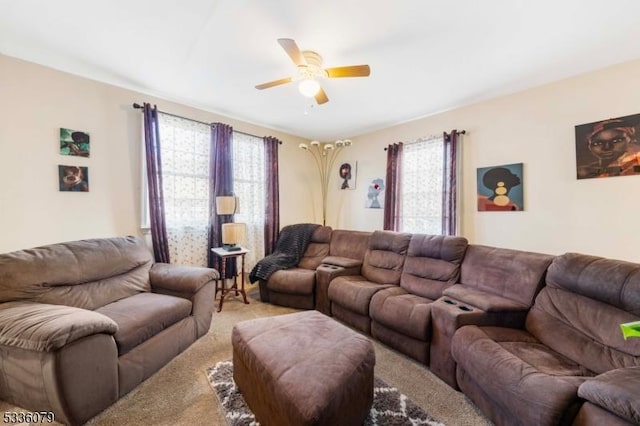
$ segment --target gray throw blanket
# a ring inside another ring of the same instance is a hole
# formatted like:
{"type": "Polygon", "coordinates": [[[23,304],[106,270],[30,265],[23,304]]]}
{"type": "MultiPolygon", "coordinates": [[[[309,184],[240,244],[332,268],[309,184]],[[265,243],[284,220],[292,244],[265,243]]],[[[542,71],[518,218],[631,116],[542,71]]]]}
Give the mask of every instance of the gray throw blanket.
{"type": "Polygon", "coordinates": [[[249,277],[250,282],[253,283],[259,280],[267,281],[271,274],[279,270],[290,268],[298,264],[304,253],[311,239],[312,233],[321,225],[306,223],[302,224],[289,225],[282,228],[273,253],[260,260],[251,271],[249,277]]]}

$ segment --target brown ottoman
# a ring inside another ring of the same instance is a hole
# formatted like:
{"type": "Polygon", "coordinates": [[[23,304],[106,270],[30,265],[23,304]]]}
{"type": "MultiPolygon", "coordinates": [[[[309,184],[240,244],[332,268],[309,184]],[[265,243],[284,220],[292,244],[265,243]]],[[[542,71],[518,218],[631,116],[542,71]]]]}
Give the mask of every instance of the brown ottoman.
{"type": "Polygon", "coordinates": [[[372,343],[365,337],[315,310],[240,322],[234,326],[232,333],[233,359],[233,375],[235,382],[258,421],[262,426],[275,425],[361,425],[367,416],[373,401],[373,387],[375,355],[372,343]]]}

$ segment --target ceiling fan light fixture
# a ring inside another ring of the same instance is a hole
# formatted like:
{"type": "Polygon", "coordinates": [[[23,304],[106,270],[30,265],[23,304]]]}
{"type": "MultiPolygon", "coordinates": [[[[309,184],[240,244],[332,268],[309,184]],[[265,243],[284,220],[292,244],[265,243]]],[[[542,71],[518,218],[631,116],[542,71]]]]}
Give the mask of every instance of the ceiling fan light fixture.
{"type": "Polygon", "coordinates": [[[304,79],[300,81],[298,88],[301,94],[306,97],[311,98],[318,94],[320,90],[320,85],[318,81],[314,79],[304,79]]]}

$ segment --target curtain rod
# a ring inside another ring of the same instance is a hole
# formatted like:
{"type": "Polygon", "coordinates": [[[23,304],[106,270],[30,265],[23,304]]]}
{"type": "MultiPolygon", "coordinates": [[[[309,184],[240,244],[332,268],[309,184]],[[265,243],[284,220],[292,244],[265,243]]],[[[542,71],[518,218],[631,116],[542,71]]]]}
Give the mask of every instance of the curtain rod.
{"type": "MultiPolygon", "coordinates": [[[[209,126],[213,124],[214,123],[208,123],[201,121],[182,116],[158,110],[158,112],[174,117],[191,121],[209,126]]],[[[248,133],[240,131],[233,129],[234,132],[249,136],[256,137],[261,137],[259,136],[248,133]]],[[[142,109],[145,108],[141,105],[137,103],[133,103],[133,105],[132,105],[134,109],[142,109]]],[[[282,141],[279,141],[280,144],[282,144],[282,141]]]]}
{"type": "MultiPolygon", "coordinates": [[[[414,141],[415,142],[404,143],[405,145],[409,145],[411,144],[420,142],[426,140],[430,140],[438,138],[438,136],[431,136],[424,138],[420,138],[414,141]]],[[[456,131],[457,136],[458,135],[462,135],[466,134],[466,130],[462,130],[460,131],[456,131]]],[[[386,147],[385,146],[384,151],[386,151],[389,149],[386,147]]]]}

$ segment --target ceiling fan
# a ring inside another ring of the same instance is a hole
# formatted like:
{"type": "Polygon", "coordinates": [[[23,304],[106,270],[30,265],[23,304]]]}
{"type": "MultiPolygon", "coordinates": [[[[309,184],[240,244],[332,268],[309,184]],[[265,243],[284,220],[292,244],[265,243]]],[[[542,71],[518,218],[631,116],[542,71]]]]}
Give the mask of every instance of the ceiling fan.
{"type": "Polygon", "coordinates": [[[292,60],[298,69],[298,74],[294,76],[272,81],[254,86],[258,89],[261,90],[296,81],[300,81],[299,90],[305,96],[310,97],[314,97],[318,104],[324,104],[329,100],[326,94],[320,85],[318,78],[366,77],[370,75],[370,69],[369,65],[361,65],[326,68],[322,68],[322,57],[316,52],[307,50],[301,51],[293,39],[282,38],[277,41],[292,60]]]}

